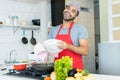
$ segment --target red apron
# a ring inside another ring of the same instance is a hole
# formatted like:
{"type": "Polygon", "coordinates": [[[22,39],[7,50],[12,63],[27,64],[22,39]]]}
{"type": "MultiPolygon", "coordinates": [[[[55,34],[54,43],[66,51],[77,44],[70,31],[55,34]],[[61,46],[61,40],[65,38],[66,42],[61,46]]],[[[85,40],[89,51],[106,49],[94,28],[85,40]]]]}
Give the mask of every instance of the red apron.
{"type": "MultiPolygon", "coordinates": [[[[62,56],[68,56],[72,58],[73,58],[73,63],[72,67],[75,68],[83,69],[82,55],[78,54],[67,49],[63,50],[63,51],[59,53],[58,57],[55,58],[55,60],[62,58],[62,56]]],[[[73,21],[70,25],[70,27],[68,31],[68,34],[59,34],[61,29],[62,29],[62,24],[60,27],[60,29],[59,29],[57,34],[55,38],[66,42],[73,45],[73,44],[70,34],[71,29],[73,25],[73,21]]]]}

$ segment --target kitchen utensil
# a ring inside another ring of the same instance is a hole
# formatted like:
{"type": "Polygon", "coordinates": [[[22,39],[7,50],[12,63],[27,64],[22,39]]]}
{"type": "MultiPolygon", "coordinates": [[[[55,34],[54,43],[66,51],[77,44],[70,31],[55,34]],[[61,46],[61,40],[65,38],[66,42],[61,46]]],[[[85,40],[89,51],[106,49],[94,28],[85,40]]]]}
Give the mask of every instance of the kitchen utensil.
{"type": "Polygon", "coordinates": [[[54,39],[49,39],[45,41],[43,41],[44,48],[45,47],[47,51],[47,52],[52,53],[56,53],[54,54],[61,52],[63,49],[58,48],[57,44],[58,46],[58,42],[60,42],[60,40],[54,39]]]}
{"type": "Polygon", "coordinates": [[[52,62],[48,63],[38,63],[32,64],[32,68],[36,69],[34,70],[43,71],[53,71],[53,67],[54,63],[52,62]]]}
{"type": "Polygon", "coordinates": [[[14,64],[14,69],[17,70],[25,70],[27,66],[27,64],[25,63],[16,63],[18,64],[14,64]]]}
{"type": "Polygon", "coordinates": [[[40,19],[33,19],[32,21],[33,25],[41,26],[40,25],[40,19]]]}
{"type": "Polygon", "coordinates": [[[23,34],[24,38],[23,36],[22,41],[23,44],[27,44],[28,42],[28,40],[25,36],[25,30],[23,28],[23,34]]]}
{"type": "Polygon", "coordinates": [[[3,24],[2,20],[1,22],[0,20],[0,24],[3,24]]]}
{"type": "Polygon", "coordinates": [[[36,39],[34,38],[34,34],[32,29],[32,35],[31,40],[30,40],[32,45],[35,45],[36,43],[36,39]]]}

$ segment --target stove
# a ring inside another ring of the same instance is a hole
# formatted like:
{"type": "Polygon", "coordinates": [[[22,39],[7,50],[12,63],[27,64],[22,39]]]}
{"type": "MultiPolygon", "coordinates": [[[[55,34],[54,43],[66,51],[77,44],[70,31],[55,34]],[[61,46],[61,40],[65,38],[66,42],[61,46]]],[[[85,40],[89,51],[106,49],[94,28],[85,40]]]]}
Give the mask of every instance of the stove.
{"type": "Polygon", "coordinates": [[[9,69],[9,73],[8,71],[7,75],[19,76],[22,77],[27,77],[36,79],[40,80],[44,80],[45,77],[51,75],[49,74],[53,71],[45,71],[47,72],[43,71],[45,72],[41,71],[38,71],[34,69],[31,67],[27,67],[26,70],[21,70],[17,71],[19,70],[9,69]]]}

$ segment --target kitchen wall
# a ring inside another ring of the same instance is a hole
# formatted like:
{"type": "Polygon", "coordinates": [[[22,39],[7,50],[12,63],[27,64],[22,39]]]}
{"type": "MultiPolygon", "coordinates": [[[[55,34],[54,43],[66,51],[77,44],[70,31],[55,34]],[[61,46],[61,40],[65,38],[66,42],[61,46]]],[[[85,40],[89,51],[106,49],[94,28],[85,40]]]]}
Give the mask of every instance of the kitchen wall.
{"type": "Polygon", "coordinates": [[[88,8],[88,11],[81,11],[80,15],[78,19],[77,21],[76,19],[76,23],[82,24],[83,25],[87,28],[89,36],[89,44],[90,42],[89,47],[89,54],[88,55],[83,57],[84,59],[85,69],[89,70],[91,72],[95,73],[96,72],[95,69],[95,45],[94,32],[95,34],[94,29],[94,0],[66,0],[66,4],[67,4],[72,1],[75,1],[79,3],[81,7],[86,8],[88,8]]]}
{"type": "Polygon", "coordinates": [[[99,0],[100,10],[100,32],[101,38],[101,42],[108,42],[109,40],[109,33],[108,29],[109,31],[108,26],[108,0],[99,0]]]}
{"type": "MultiPolygon", "coordinates": [[[[40,19],[41,21],[41,25],[39,30],[34,30],[34,37],[36,38],[37,42],[42,41],[47,39],[47,30],[48,26],[47,23],[51,21],[50,12],[50,1],[48,0],[0,0],[0,21],[3,21],[5,23],[8,18],[8,16],[18,16],[19,18],[19,22],[26,21],[26,23],[30,25],[32,24],[31,20],[34,19],[40,19]],[[47,14],[48,13],[50,14],[47,14]]],[[[33,46],[30,42],[31,36],[31,30],[27,30],[26,28],[25,33],[26,33],[25,35],[28,39],[29,40],[28,44],[23,44],[21,41],[21,40],[23,36],[23,30],[19,28],[9,27],[0,27],[0,58],[0,64],[4,62],[5,59],[9,60],[9,54],[11,50],[16,50],[17,52],[17,56],[16,54],[12,54],[13,57],[20,61],[20,60],[24,60],[28,58],[28,56],[27,55],[33,51],[34,45],[33,46]]]]}

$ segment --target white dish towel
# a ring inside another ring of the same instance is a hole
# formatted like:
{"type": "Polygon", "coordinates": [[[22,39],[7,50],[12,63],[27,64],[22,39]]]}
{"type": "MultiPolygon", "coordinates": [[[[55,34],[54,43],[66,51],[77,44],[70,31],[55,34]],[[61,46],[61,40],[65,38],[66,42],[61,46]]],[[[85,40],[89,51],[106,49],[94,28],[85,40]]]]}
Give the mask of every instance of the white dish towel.
{"type": "Polygon", "coordinates": [[[39,60],[43,61],[47,60],[47,56],[56,57],[58,57],[58,53],[62,51],[62,50],[57,47],[58,43],[60,40],[54,39],[48,39],[48,40],[41,42],[40,42],[37,44],[36,45],[34,48],[34,52],[37,58],[37,60],[39,60]]]}
{"type": "Polygon", "coordinates": [[[36,56],[37,61],[38,60],[45,61],[47,58],[48,54],[46,50],[40,41],[37,45],[36,43],[36,46],[34,48],[34,53],[36,56]]]}

